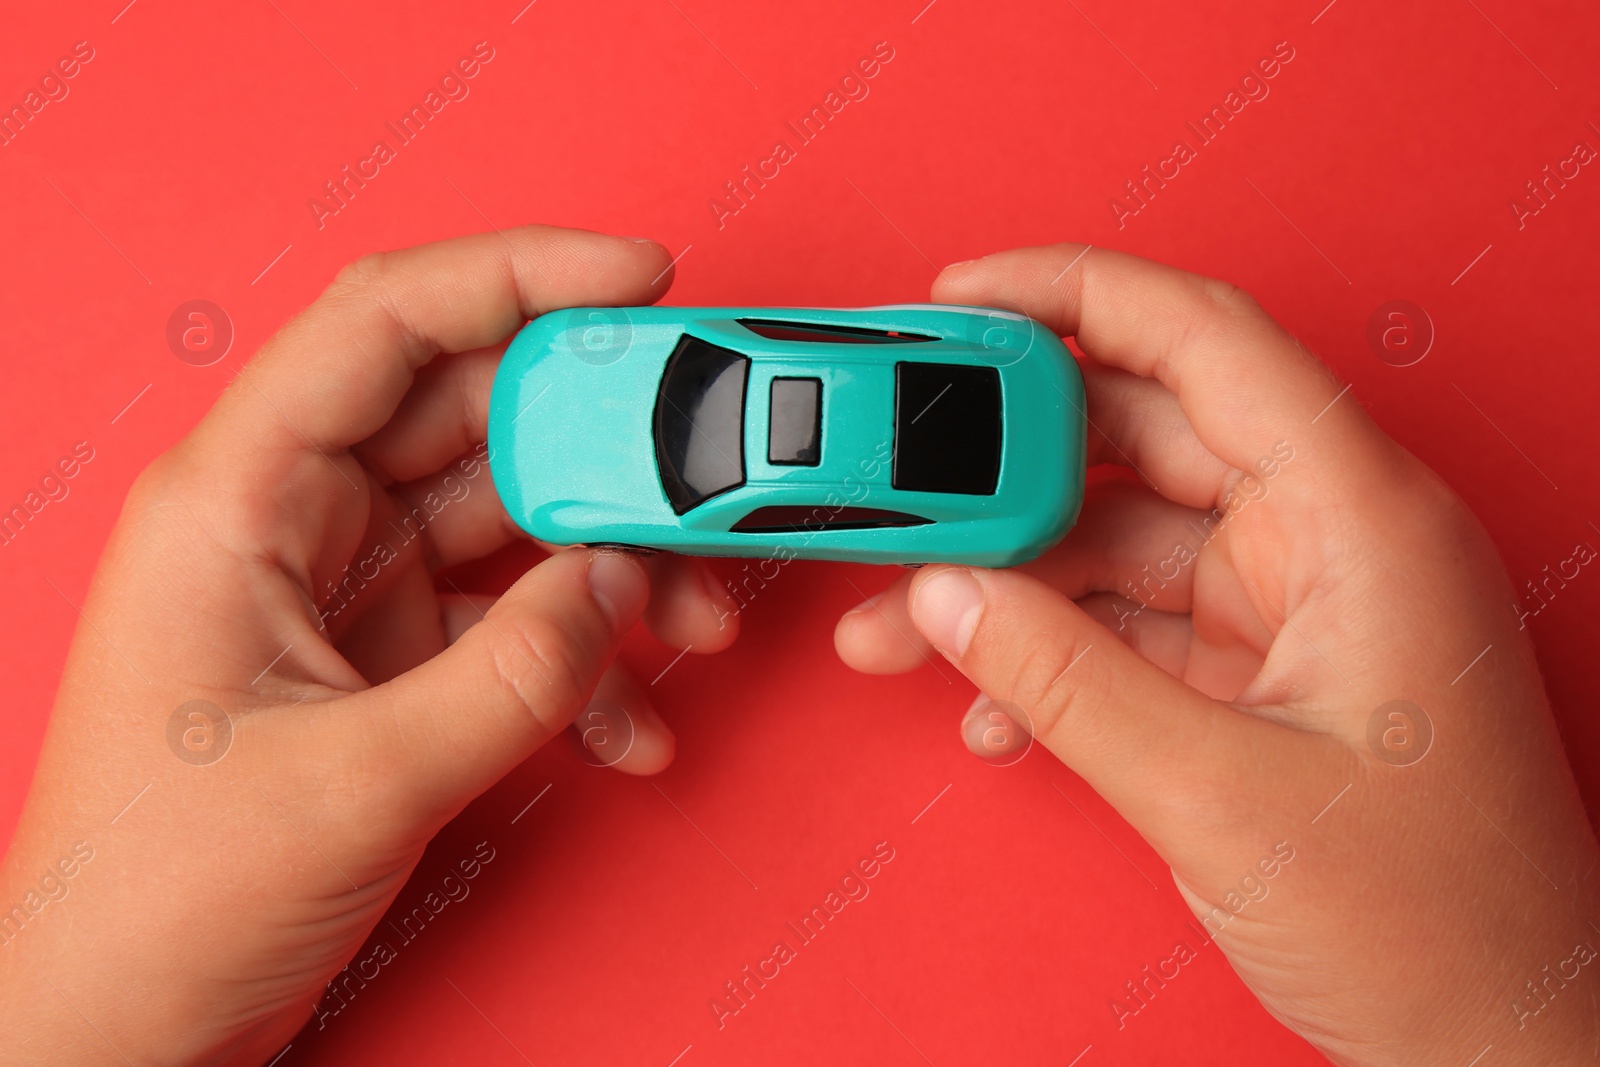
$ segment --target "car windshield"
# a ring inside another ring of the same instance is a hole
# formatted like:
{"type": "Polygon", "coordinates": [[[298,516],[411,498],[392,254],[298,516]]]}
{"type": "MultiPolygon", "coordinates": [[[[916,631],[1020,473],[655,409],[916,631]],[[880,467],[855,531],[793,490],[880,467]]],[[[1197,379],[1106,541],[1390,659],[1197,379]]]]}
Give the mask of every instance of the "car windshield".
{"type": "Polygon", "coordinates": [[[895,445],[893,457],[892,486],[898,490],[985,495],[995,493],[1001,469],[1002,405],[999,372],[993,367],[923,362],[897,362],[895,369],[895,445]]]}
{"type": "Polygon", "coordinates": [[[654,417],[654,436],[663,487],[676,514],[683,514],[713,496],[745,483],[743,445],[745,394],[749,358],[685,334],[668,361],[661,382],[654,417]]]}

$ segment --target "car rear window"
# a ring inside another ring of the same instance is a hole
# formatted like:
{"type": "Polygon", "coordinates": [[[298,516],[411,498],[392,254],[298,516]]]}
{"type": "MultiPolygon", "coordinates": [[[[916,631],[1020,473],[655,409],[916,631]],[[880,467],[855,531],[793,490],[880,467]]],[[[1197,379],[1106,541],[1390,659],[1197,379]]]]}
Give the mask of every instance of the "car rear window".
{"type": "Polygon", "coordinates": [[[999,373],[994,367],[922,362],[897,362],[895,368],[895,442],[891,485],[898,490],[984,495],[994,494],[999,480],[1002,450],[1002,406],[999,373]]]}
{"type": "Polygon", "coordinates": [[[750,359],[738,353],[685,334],[665,366],[654,414],[654,436],[662,485],[676,514],[683,514],[713,496],[745,483],[743,444],[745,393],[750,359]]]}

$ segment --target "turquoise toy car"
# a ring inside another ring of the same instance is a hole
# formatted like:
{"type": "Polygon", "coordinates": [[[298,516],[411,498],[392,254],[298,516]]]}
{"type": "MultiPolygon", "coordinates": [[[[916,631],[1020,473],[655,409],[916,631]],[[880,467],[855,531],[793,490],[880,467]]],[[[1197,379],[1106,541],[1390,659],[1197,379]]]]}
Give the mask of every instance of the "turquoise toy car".
{"type": "Polygon", "coordinates": [[[511,517],[537,539],[556,544],[623,545],[696,555],[818,559],[908,564],[951,561],[998,568],[1029,560],[1059,539],[1078,517],[1085,480],[1084,383],[1074,360],[1054,333],[1025,316],[986,308],[933,305],[898,305],[856,309],[638,307],[564,309],[538,317],[517,334],[501,363],[492,391],[487,442],[494,483],[511,517]]]}

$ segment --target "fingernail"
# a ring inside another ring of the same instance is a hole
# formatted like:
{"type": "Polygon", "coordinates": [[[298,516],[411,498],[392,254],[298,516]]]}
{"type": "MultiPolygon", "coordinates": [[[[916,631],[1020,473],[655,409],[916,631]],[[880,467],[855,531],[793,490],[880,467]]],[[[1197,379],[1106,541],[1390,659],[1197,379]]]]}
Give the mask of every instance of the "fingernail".
{"type": "Polygon", "coordinates": [[[963,267],[975,261],[969,258],[968,260],[957,261],[949,264],[943,269],[947,271],[963,267]]]}
{"type": "Polygon", "coordinates": [[[885,593],[881,592],[870,597],[866,600],[848,611],[845,615],[850,615],[874,609],[884,597],[885,593]]]}
{"type": "Polygon", "coordinates": [[[592,555],[587,574],[589,587],[592,595],[614,629],[620,630],[631,624],[642,611],[648,594],[647,583],[642,567],[630,556],[617,552],[597,552],[592,555]]]}
{"type": "Polygon", "coordinates": [[[626,240],[639,244],[656,244],[659,243],[650,238],[642,237],[627,237],[626,240]]]}
{"type": "Polygon", "coordinates": [[[983,605],[982,587],[968,569],[956,567],[938,571],[919,586],[910,608],[913,622],[935,647],[956,660],[964,656],[979,620],[983,605]]]}

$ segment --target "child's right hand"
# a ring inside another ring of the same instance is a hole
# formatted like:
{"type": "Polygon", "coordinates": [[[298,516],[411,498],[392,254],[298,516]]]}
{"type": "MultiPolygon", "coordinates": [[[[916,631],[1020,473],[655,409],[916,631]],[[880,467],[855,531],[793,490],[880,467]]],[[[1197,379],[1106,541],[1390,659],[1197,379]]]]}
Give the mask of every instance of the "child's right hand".
{"type": "MultiPolygon", "coordinates": [[[[1594,1058],[1593,978],[1600,941],[1595,889],[1596,844],[1562,749],[1510,583],[1485,529],[1436,475],[1382,432],[1323,366],[1236,287],[1115,253],[1069,245],[1007,252],[945,270],[932,290],[935,301],[1014,308],[1077,340],[1086,355],[1091,460],[1139,472],[1093,489],[1079,525],[1058,548],[1015,572],[927,567],[841,619],[835,641],[848,664],[875,674],[911,670],[936,648],[989,697],[1021,710],[1036,738],[1114,805],[1170,865],[1177,888],[1266,1008],[1337,1062],[1350,1064],[1473,1063],[1492,1044],[1492,1063],[1552,1063],[1594,1058]]],[[[962,726],[975,752],[997,733],[981,697],[962,726]]]]}

